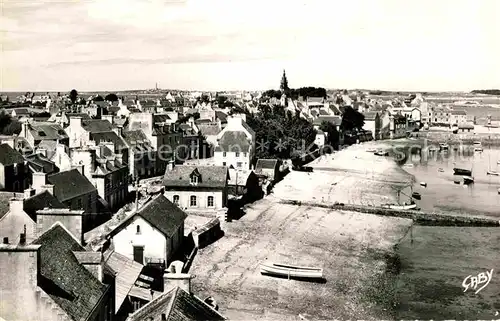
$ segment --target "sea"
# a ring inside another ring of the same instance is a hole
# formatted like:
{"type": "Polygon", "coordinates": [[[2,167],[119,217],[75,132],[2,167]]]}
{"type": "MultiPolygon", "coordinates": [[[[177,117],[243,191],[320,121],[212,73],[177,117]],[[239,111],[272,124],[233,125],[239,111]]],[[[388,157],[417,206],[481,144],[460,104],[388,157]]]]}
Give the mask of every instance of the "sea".
{"type": "MultiPolygon", "coordinates": [[[[500,320],[500,227],[448,227],[414,226],[397,247],[399,273],[394,278],[395,304],[394,302],[394,319],[409,319],[500,320]],[[478,291],[484,284],[480,284],[474,289],[466,289],[462,284],[471,278],[487,271],[492,272],[491,281],[482,289],[478,291]]],[[[451,212],[466,215],[486,215],[500,218],[500,176],[487,175],[487,171],[500,171],[500,149],[486,149],[482,152],[476,152],[470,147],[459,150],[439,151],[427,151],[409,156],[401,167],[416,179],[412,190],[421,193],[422,199],[416,201],[421,210],[451,212]],[[456,184],[454,179],[462,177],[453,175],[454,167],[472,170],[475,181],[472,185],[456,184]],[[420,182],[425,182],[427,187],[421,186],[420,182]]]]}

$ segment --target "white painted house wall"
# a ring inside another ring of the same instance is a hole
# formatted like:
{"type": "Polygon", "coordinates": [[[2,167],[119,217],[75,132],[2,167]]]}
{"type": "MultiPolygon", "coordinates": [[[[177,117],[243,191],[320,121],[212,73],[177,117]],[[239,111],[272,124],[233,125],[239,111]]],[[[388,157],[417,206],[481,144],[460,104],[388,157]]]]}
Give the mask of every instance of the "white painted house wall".
{"type": "Polygon", "coordinates": [[[179,201],[178,206],[182,209],[194,209],[192,210],[201,209],[212,209],[217,210],[225,207],[223,193],[222,191],[165,191],[164,196],[170,201],[175,204],[174,199],[174,195],[179,195],[179,201]],[[214,207],[208,207],[208,196],[214,196],[214,207]],[[190,196],[196,196],[196,206],[191,206],[190,201],[190,196]]]}
{"type": "Polygon", "coordinates": [[[214,154],[214,163],[218,166],[225,166],[229,167],[231,164],[235,168],[249,169],[251,164],[251,153],[247,152],[240,152],[238,156],[236,152],[230,152],[216,151],[214,154]],[[241,167],[237,166],[241,162],[241,167]]]}
{"type": "Polygon", "coordinates": [[[129,225],[115,235],[112,239],[112,243],[116,252],[125,256],[132,260],[134,259],[133,254],[133,246],[144,246],[144,258],[150,258],[167,261],[169,257],[169,253],[165,236],[141,217],[136,217],[129,225]],[[137,235],[137,225],[139,225],[141,233],[137,235]]]}

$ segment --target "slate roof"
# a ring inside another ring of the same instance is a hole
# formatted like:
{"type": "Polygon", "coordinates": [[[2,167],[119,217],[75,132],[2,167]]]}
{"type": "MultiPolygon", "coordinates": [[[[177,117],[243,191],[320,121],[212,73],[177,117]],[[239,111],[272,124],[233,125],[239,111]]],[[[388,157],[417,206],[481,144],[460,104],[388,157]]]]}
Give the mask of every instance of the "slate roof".
{"type": "Polygon", "coordinates": [[[174,166],[172,171],[167,171],[164,176],[163,183],[166,188],[185,187],[191,186],[190,175],[196,170],[200,173],[201,179],[196,186],[201,187],[221,188],[225,187],[228,179],[228,169],[224,166],[206,166],[184,165],[174,166]]]}
{"type": "Polygon", "coordinates": [[[58,200],[62,202],[86,194],[97,191],[93,184],[76,169],[71,170],[53,174],[48,176],[47,179],[50,184],[54,185],[54,193],[58,200]]]}
{"type": "Polygon", "coordinates": [[[102,261],[102,256],[101,252],[85,251],[73,251],[74,256],[76,257],[79,263],[84,264],[98,264],[102,261]]]}
{"type": "Polygon", "coordinates": [[[330,114],[326,111],[322,109],[320,109],[319,112],[320,115],[325,116],[329,115],[330,114]]]}
{"type": "Polygon", "coordinates": [[[27,160],[30,167],[34,168],[34,171],[47,173],[49,174],[55,172],[55,171],[57,167],[56,167],[54,162],[52,162],[41,154],[33,154],[25,156],[27,160]]]}
{"type": "Polygon", "coordinates": [[[153,125],[157,123],[164,123],[171,119],[170,118],[167,114],[154,114],[153,117],[153,125]]]}
{"type": "Polygon", "coordinates": [[[218,145],[216,148],[216,151],[233,152],[249,152],[251,145],[245,133],[240,131],[226,131],[219,140],[218,145]]]}
{"type": "Polygon", "coordinates": [[[141,209],[123,221],[107,235],[111,237],[115,235],[129,224],[136,216],[140,216],[168,238],[172,237],[187,217],[187,214],[167,199],[164,195],[160,194],[159,196],[145,204],[141,209]]]}
{"type": "Polygon", "coordinates": [[[36,123],[28,124],[28,128],[33,136],[35,140],[61,140],[66,139],[69,137],[64,130],[59,124],[46,122],[48,123],[36,123]]]}
{"type": "Polygon", "coordinates": [[[126,321],[140,321],[152,319],[153,320],[161,320],[162,314],[165,314],[167,321],[178,321],[201,320],[226,320],[224,317],[199,298],[178,287],[177,287],[165,293],[164,293],[129,316],[126,321]]]}
{"type": "Polygon", "coordinates": [[[143,265],[128,258],[112,250],[107,250],[104,254],[104,258],[106,266],[115,272],[115,312],[118,312],[126,298],[142,271],[143,265]]]}
{"type": "Polygon", "coordinates": [[[107,120],[97,119],[87,119],[89,120],[82,119],[82,125],[85,130],[91,133],[107,132],[112,131],[113,127],[111,123],[107,120]]]}
{"type": "Polygon", "coordinates": [[[467,113],[463,110],[453,110],[452,109],[451,114],[456,115],[467,115],[467,113]]]}
{"type": "Polygon", "coordinates": [[[66,206],[60,202],[57,198],[48,191],[44,191],[44,192],[34,195],[24,200],[24,211],[36,222],[36,211],[41,210],[45,208],[66,208],[66,206]]]}
{"type": "Polygon", "coordinates": [[[258,159],[255,167],[257,169],[276,169],[277,163],[278,165],[278,160],[276,159],[258,159]]]}
{"type": "Polygon", "coordinates": [[[72,251],[84,251],[84,249],[63,226],[57,223],[32,244],[42,245],[39,250],[40,256],[40,278],[38,284],[42,289],[46,293],[74,320],[88,320],[94,309],[106,293],[108,287],[100,282],[83,266],[78,261],[72,251]]]}
{"type": "Polygon", "coordinates": [[[98,145],[102,142],[111,142],[113,143],[115,147],[115,151],[121,151],[124,149],[128,148],[125,142],[118,134],[113,131],[107,131],[103,132],[96,132],[90,133],[90,138],[96,142],[96,145],[98,145]]]}
{"type": "Polygon", "coordinates": [[[7,144],[0,144],[0,164],[7,166],[15,164],[19,164],[24,163],[24,159],[21,153],[20,153],[11,147],[7,144]]]}
{"type": "Polygon", "coordinates": [[[329,105],[330,110],[336,114],[340,114],[340,110],[336,105],[332,104],[329,105]]]}
{"type": "Polygon", "coordinates": [[[324,98],[322,97],[307,97],[307,102],[310,103],[322,103],[324,102],[324,98]]]}
{"type": "Polygon", "coordinates": [[[199,123],[201,124],[197,124],[197,126],[202,135],[209,136],[214,136],[218,135],[221,130],[221,129],[218,124],[209,123],[199,123]]]}
{"type": "Polygon", "coordinates": [[[228,115],[221,111],[215,111],[216,117],[218,119],[222,122],[220,123],[227,123],[227,119],[228,115]]]}
{"type": "Polygon", "coordinates": [[[65,113],[66,118],[69,120],[71,116],[72,117],[81,117],[83,122],[84,119],[85,120],[90,120],[91,118],[89,114],[85,113],[65,113]]]}

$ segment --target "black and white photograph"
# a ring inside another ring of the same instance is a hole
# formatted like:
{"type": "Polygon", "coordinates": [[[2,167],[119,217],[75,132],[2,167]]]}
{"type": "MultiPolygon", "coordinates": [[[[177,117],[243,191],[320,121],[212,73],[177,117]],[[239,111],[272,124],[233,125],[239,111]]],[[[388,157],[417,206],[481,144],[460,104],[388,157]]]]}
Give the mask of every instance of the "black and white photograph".
{"type": "Polygon", "coordinates": [[[0,321],[184,321],[465,320],[500,320],[500,0],[9,0],[0,0],[0,321]]]}

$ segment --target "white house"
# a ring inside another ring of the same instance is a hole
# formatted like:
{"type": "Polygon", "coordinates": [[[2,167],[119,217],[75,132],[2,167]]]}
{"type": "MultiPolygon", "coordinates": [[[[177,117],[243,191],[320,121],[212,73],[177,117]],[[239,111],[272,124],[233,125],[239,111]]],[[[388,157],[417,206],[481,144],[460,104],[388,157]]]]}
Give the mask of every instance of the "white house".
{"type": "Polygon", "coordinates": [[[214,155],[214,161],[216,165],[223,166],[232,166],[235,168],[250,169],[255,155],[256,135],[253,129],[249,127],[245,121],[246,119],[246,115],[235,115],[227,119],[228,123],[217,136],[218,140],[214,155]]]}
{"type": "Polygon", "coordinates": [[[326,141],[326,134],[321,130],[317,130],[316,136],[315,139],[314,144],[321,148],[322,147],[325,145],[326,141]]]}
{"type": "Polygon", "coordinates": [[[159,196],[145,204],[142,208],[122,222],[106,236],[109,239],[114,251],[141,264],[159,264],[164,266],[168,266],[174,254],[179,250],[183,240],[184,234],[184,222],[187,216],[185,212],[171,202],[164,195],[159,196]]]}
{"type": "Polygon", "coordinates": [[[229,175],[227,167],[221,166],[203,166],[182,165],[174,167],[172,170],[167,170],[165,174],[163,183],[165,187],[165,191],[164,195],[173,203],[186,210],[216,210],[224,208],[227,204],[228,186],[229,175]]]}

